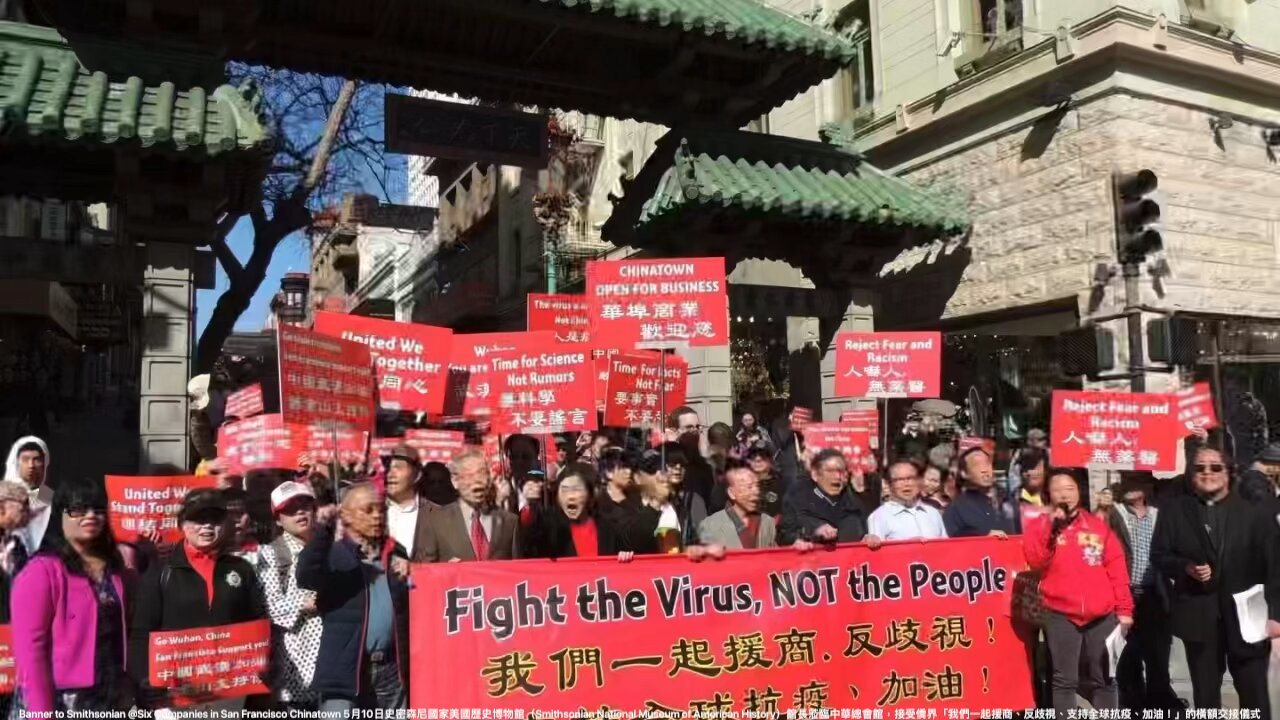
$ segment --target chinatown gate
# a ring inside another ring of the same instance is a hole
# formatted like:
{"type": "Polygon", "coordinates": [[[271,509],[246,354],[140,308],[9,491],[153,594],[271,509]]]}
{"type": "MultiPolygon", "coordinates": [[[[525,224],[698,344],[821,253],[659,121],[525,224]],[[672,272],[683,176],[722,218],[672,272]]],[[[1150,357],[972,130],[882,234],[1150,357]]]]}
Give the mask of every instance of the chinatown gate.
{"type": "MultiPolygon", "coordinates": [[[[238,61],[476,97],[492,102],[565,109],[654,123],[673,128],[618,202],[604,238],[654,256],[725,255],[730,269],[743,259],[779,259],[800,271],[830,299],[820,317],[821,347],[829,348],[836,329],[870,327],[875,305],[875,276],[881,263],[906,248],[965,231],[964,214],[875,169],[840,145],[798,141],[737,130],[854,61],[856,46],[834,33],[751,0],[437,0],[425,2],[386,0],[208,0],[185,3],[138,0],[24,0],[29,15],[57,28],[74,48],[113,38],[202,58],[238,61]]],[[[690,397],[713,419],[725,419],[729,397],[728,347],[692,353],[690,397]]],[[[840,405],[831,388],[832,353],[822,360],[821,405],[828,414],[840,405]]]]}

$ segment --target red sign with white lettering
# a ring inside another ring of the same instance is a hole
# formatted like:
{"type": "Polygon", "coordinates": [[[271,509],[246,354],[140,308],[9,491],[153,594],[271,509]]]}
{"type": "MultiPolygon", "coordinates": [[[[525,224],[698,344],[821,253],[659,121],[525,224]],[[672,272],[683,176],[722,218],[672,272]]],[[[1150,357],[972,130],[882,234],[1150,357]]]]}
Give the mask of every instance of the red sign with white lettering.
{"type": "Polygon", "coordinates": [[[806,449],[815,452],[826,449],[838,450],[844,455],[850,468],[871,458],[871,436],[865,427],[855,426],[838,423],[810,423],[802,430],[806,449]]]}
{"type": "Polygon", "coordinates": [[[590,310],[586,297],[582,295],[552,294],[532,294],[527,295],[527,331],[549,331],[554,332],[559,342],[580,343],[590,342],[591,330],[590,310]]]}
{"type": "Polygon", "coordinates": [[[0,695],[12,695],[16,688],[16,671],[11,634],[11,629],[9,625],[0,625],[0,695]]]}
{"type": "Polygon", "coordinates": [[[601,347],[658,349],[663,348],[727,345],[729,341],[728,304],[724,258],[690,258],[613,261],[591,261],[587,263],[587,295],[590,304],[594,343],[601,347]]]}
{"type": "Polygon", "coordinates": [[[128,476],[106,475],[105,488],[108,500],[108,518],[116,540],[124,542],[136,542],[142,534],[159,531],[163,543],[170,544],[181,542],[182,532],[177,523],[177,515],[184,497],[191,489],[216,487],[217,478],[210,476],[128,476]]]}
{"type": "Polygon", "coordinates": [[[523,351],[527,349],[551,347],[556,342],[554,333],[547,331],[534,332],[515,332],[476,334],[460,334],[454,336],[451,353],[448,388],[444,413],[448,415],[472,417],[491,413],[495,404],[496,396],[492,386],[490,356],[500,353],[523,351]]]}
{"type": "Polygon", "coordinates": [[[790,416],[791,428],[795,431],[801,432],[813,421],[813,410],[803,407],[796,407],[792,409],[790,416]]]}
{"type": "MultiPolygon", "coordinates": [[[[271,692],[263,683],[269,668],[271,642],[271,622],[263,619],[236,624],[150,633],[149,640],[150,657],[148,678],[152,687],[167,690],[174,706],[183,707],[224,699],[271,692]]],[[[237,574],[233,571],[226,576],[228,585],[237,574]]]]}
{"type": "Polygon", "coordinates": [[[685,404],[688,366],[684,358],[672,353],[666,354],[664,374],[662,353],[652,352],[619,353],[608,358],[608,373],[604,421],[607,427],[640,427],[663,423],[663,415],[685,404]],[[660,373],[665,379],[662,386],[666,401],[659,395],[658,380],[660,373]]]}
{"type": "Polygon", "coordinates": [[[1188,433],[1178,427],[1175,411],[1175,395],[1155,393],[1056,391],[1052,393],[1051,456],[1056,465],[1119,470],[1171,471],[1176,469],[1177,441],[1188,433]]]}
{"type": "Polygon", "coordinates": [[[942,338],[940,332],[897,332],[875,333],[845,332],[838,334],[836,342],[836,394],[846,397],[887,398],[920,398],[939,397],[941,390],[941,364],[942,338]]]}
{"type": "Polygon", "coordinates": [[[424,429],[410,429],[405,432],[404,444],[417,451],[420,463],[434,462],[449,463],[459,454],[466,449],[465,434],[459,431],[424,429]]]}
{"type": "Polygon", "coordinates": [[[223,425],[219,428],[217,445],[219,458],[226,461],[228,473],[239,476],[251,470],[280,469],[297,468],[299,455],[306,447],[305,428],[285,423],[281,414],[266,414],[223,425]]]}
{"type": "Polygon", "coordinates": [[[1207,430],[1218,426],[1214,401],[1210,385],[1206,382],[1201,382],[1175,393],[1177,405],[1177,422],[1188,431],[1194,431],[1198,429],[1207,430]]]}
{"type": "Polygon", "coordinates": [[[444,408],[453,330],[446,328],[329,312],[316,312],[315,317],[315,332],[359,343],[369,348],[376,369],[380,407],[396,410],[433,413],[441,413],[444,408]]]}
{"type": "Polygon", "coordinates": [[[281,411],[285,422],[302,425],[337,426],[372,432],[375,418],[374,395],[374,372],[370,351],[365,345],[324,335],[291,325],[281,323],[277,329],[280,370],[281,411]]]}
{"type": "Polygon", "coordinates": [[[335,451],[338,462],[346,464],[357,463],[365,459],[367,433],[347,428],[330,429],[322,426],[312,425],[305,428],[306,448],[314,462],[332,462],[335,458],[335,451]]]}
{"type": "Polygon", "coordinates": [[[593,359],[590,347],[584,344],[573,345],[552,342],[526,349],[497,353],[489,357],[491,365],[489,376],[496,402],[493,417],[493,432],[500,434],[528,433],[539,434],[596,430],[597,422],[593,359]]]}
{"type": "Polygon", "coordinates": [[[839,419],[840,423],[867,428],[872,438],[874,448],[874,442],[879,436],[879,411],[875,409],[863,409],[859,410],[851,410],[842,412],[839,419]]]}
{"type": "Polygon", "coordinates": [[[264,407],[263,391],[260,384],[255,383],[229,394],[224,409],[224,417],[240,419],[245,419],[264,413],[264,407]]]}

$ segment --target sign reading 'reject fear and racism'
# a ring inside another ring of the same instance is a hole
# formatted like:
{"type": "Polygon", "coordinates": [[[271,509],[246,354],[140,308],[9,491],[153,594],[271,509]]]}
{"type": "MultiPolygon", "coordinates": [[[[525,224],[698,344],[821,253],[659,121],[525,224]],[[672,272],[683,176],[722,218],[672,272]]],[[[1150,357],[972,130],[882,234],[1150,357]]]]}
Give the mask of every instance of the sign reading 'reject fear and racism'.
{"type": "Polygon", "coordinates": [[[1025,565],[1020,544],[989,537],[928,543],[889,543],[874,552],[860,545],[804,554],[788,549],[736,552],[717,562],[692,563],[681,556],[646,556],[624,565],[612,558],[504,563],[416,565],[411,596],[411,654],[410,707],[423,711],[478,707],[542,712],[605,708],[624,713],[655,713],[657,717],[728,717],[730,713],[772,713],[839,707],[891,717],[897,709],[1022,709],[1033,705],[1025,648],[1013,629],[1009,612],[1014,574],[1025,565]]]}
{"type": "Polygon", "coordinates": [[[836,342],[836,392],[839,396],[877,398],[939,397],[941,391],[941,366],[942,338],[940,332],[896,332],[874,333],[847,332],[838,334],[836,342]]]}
{"type": "Polygon", "coordinates": [[[359,343],[369,348],[377,371],[379,405],[384,408],[407,411],[439,413],[444,411],[452,329],[330,312],[316,312],[315,329],[318,333],[359,343]]]}
{"type": "Polygon", "coordinates": [[[1177,441],[1190,432],[1177,424],[1177,397],[1171,394],[1149,393],[1056,391],[1052,393],[1051,454],[1055,464],[1070,467],[1091,467],[1100,469],[1170,471],[1177,469],[1177,441]]]}
{"type": "Polygon", "coordinates": [[[584,344],[553,343],[527,349],[503,352],[491,356],[489,376],[496,399],[492,430],[500,434],[523,433],[551,433],[593,430],[597,427],[595,403],[594,363],[590,347],[584,344]]]}
{"type": "Polygon", "coordinates": [[[590,304],[594,344],[600,347],[624,349],[638,348],[645,349],[725,345],[729,342],[728,307],[724,258],[692,258],[684,259],[593,261],[587,263],[587,297],[590,304]]]}

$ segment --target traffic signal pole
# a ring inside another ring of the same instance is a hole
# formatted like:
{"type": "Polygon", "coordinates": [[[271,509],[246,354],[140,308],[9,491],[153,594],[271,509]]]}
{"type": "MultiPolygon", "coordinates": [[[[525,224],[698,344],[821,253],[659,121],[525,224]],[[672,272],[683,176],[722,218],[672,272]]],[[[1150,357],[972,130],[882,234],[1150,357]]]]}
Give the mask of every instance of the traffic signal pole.
{"type": "Polygon", "coordinates": [[[1138,263],[1124,262],[1122,266],[1125,306],[1124,313],[1126,317],[1128,340],[1128,367],[1131,391],[1137,393],[1145,392],[1145,356],[1139,282],[1141,267],[1138,263]]]}

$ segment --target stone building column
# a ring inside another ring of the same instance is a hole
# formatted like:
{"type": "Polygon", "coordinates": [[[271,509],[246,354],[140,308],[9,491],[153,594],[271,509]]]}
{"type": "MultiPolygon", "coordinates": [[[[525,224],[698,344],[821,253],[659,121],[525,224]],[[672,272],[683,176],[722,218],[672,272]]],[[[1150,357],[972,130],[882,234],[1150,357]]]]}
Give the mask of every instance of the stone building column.
{"type": "Polygon", "coordinates": [[[716,346],[689,348],[677,351],[689,364],[686,404],[699,412],[703,425],[709,425],[715,422],[733,423],[731,364],[729,344],[716,346]]]}
{"type": "MultiPolygon", "coordinates": [[[[869,289],[854,289],[849,291],[850,303],[839,318],[839,324],[828,340],[821,362],[821,376],[822,398],[821,418],[825,421],[837,421],[842,411],[875,407],[875,401],[838,396],[835,391],[836,361],[836,336],[842,331],[874,331],[874,317],[879,298],[876,291],[869,289]]],[[[827,322],[835,323],[836,317],[827,322]]]]}
{"type": "Polygon", "coordinates": [[[186,473],[189,467],[188,402],[186,387],[190,377],[195,283],[195,251],[189,244],[148,242],[145,247],[146,262],[143,278],[143,329],[140,389],[139,465],[141,473],[186,473]]]}

